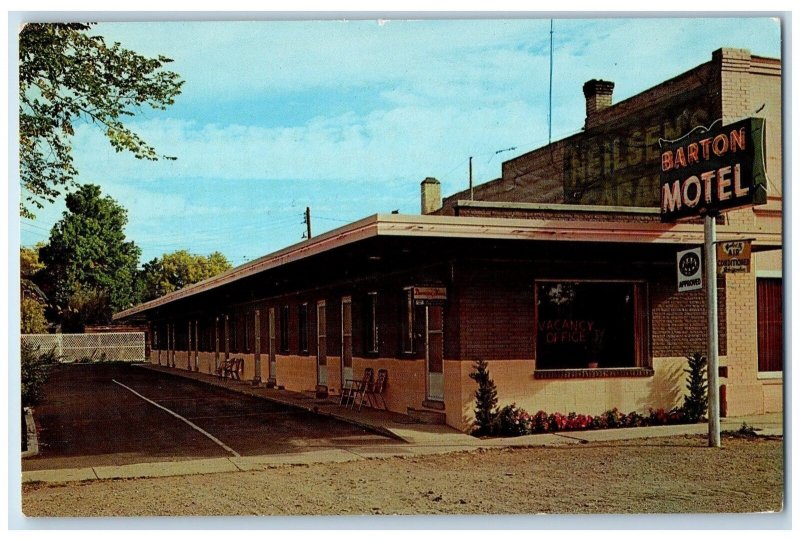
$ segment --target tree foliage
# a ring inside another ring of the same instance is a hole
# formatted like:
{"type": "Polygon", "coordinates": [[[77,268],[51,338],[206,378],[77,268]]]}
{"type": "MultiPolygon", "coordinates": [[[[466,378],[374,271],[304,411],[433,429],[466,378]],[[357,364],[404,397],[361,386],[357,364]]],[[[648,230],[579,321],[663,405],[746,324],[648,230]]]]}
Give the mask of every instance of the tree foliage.
{"type": "Polygon", "coordinates": [[[153,259],[144,265],[142,273],[143,288],[142,301],[154,299],[187,286],[215,276],[231,268],[231,264],[221,252],[214,252],[207,256],[191,254],[186,250],[179,250],[172,253],[165,254],[160,258],[153,259]]]}
{"type": "Polygon", "coordinates": [[[45,201],[52,202],[60,193],[60,188],[72,186],[77,173],[71,153],[71,140],[77,123],[84,122],[101,126],[115,151],[131,151],[137,158],[151,160],[172,157],[160,156],[155,149],[122,122],[132,116],[144,105],[161,110],[172,104],[183,83],[178,74],[163,69],[172,60],[160,55],[156,58],[147,58],[124,48],[118,43],[108,46],[102,36],[90,35],[91,24],[71,23],[66,24],[28,23],[21,29],[19,39],[20,183],[25,195],[20,210],[24,217],[34,217],[30,206],[42,208],[45,201]]]}
{"type": "MultiPolygon", "coordinates": [[[[37,280],[40,276],[44,267],[39,258],[39,251],[44,244],[38,242],[35,247],[20,247],[20,287],[22,299],[28,298],[36,300],[39,304],[46,303],[47,297],[37,284],[37,280]]],[[[31,304],[28,308],[34,308],[31,304]]]]}
{"type": "Polygon", "coordinates": [[[45,315],[44,305],[34,298],[25,296],[21,300],[20,311],[21,309],[21,334],[39,334],[47,332],[47,321],[45,315]]]}
{"type": "Polygon", "coordinates": [[[81,186],[76,192],[66,195],[67,210],[60,221],[53,226],[48,244],[40,249],[40,259],[45,266],[41,283],[60,318],[89,306],[93,307],[86,318],[78,318],[84,323],[109,323],[112,313],[132,306],[139,301],[135,286],[140,249],[132,242],[126,240],[124,229],[127,222],[127,211],[109,196],[102,197],[99,186],[89,184],[81,186]]]}

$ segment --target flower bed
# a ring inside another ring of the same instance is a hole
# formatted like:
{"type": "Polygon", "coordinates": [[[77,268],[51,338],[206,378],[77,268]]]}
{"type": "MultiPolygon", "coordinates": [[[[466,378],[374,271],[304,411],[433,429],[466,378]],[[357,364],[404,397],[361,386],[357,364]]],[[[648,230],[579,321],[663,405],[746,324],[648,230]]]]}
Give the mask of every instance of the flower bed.
{"type": "Polygon", "coordinates": [[[489,434],[493,436],[516,436],[552,432],[588,430],[597,429],[622,428],[649,426],[659,426],[673,424],[686,424],[692,422],[684,413],[681,407],[667,411],[662,408],[649,410],[648,414],[644,415],[636,412],[624,413],[615,408],[595,416],[571,412],[567,414],[556,412],[549,414],[541,410],[532,415],[523,409],[512,404],[503,407],[497,413],[492,424],[492,429],[489,434]]]}

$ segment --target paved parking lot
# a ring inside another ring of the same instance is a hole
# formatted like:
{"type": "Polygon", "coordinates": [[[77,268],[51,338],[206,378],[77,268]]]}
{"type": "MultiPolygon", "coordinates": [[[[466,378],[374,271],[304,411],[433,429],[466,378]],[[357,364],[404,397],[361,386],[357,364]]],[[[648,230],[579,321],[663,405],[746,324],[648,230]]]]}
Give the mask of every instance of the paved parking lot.
{"type": "Polygon", "coordinates": [[[121,363],[59,365],[53,368],[45,388],[45,400],[35,409],[40,451],[37,456],[23,460],[23,471],[237,456],[249,456],[397,443],[391,439],[371,433],[344,422],[216,388],[166,374],[143,370],[121,363]]]}

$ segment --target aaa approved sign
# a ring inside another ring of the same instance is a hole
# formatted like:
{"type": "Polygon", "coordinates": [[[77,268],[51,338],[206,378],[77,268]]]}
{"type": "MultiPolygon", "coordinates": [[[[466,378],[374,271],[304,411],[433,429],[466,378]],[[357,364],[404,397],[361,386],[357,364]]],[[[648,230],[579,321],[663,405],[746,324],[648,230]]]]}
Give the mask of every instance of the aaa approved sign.
{"type": "Polygon", "coordinates": [[[747,240],[721,242],[717,243],[717,252],[718,274],[727,273],[750,272],[751,248],[751,243],[747,240]]]}
{"type": "Polygon", "coordinates": [[[702,289],[702,249],[700,247],[683,251],[677,253],[677,275],[678,291],[681,292],[702,289]]]}

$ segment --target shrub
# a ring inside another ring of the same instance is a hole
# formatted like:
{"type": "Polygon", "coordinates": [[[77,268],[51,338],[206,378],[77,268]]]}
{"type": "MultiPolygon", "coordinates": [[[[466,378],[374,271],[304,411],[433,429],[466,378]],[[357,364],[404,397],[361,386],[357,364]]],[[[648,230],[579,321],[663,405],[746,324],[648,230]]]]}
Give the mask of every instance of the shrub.
{"type": "Polygon", "coordinates": [[[475,421],[474,435],[488,435],[492,433],[493,427],[493,422],[496,415],[495,408],[497,404],[497,392],[496,387],[493,381],[489,376],[488,365],[484,360],[479,360],[475,362],[473,373],[468,374],[470,378],[477,382],[478,388],[475,393],[476,404],[474,409],[475,421]]]}
{"type": "Polygon", "coordinates": [[[495,416],[492,428],[492,434],[503,436],[519,436],[531,433],[532,417],[523,409],[518,407],[514,404],[503,406],[495,416]]]}
{"type": "Polygon", "coordinates": [[[549,426],[548,423],[548,416],[546,412],[539,410],[534,416],[532,422],[532,433],[542,433],[548,431],[549,426]]]}
{"type": "Polygon", "coordinates": [[[39,354],[38,350],[27,344],[23,343],[21,347],[21,402],[23,407],[29,407],[35,405],[41,398],[43,385],[47,377],[49,366],[57,360],[53,350],[43,354],[39,354]]]}
{"type": "Polygon", "coordinates": [[[688,393],[684,398],[682,409],[683,414],[688,422],[694,423],[701,421],[704,417],[707,411],[708,403],[708,389],[706,379],[707,367],[707,362],[706,357],[697,352],[692,355],[687,357],[689,367],[683,371],[687,374],[687,382],[686,386],[688,393]]]}

